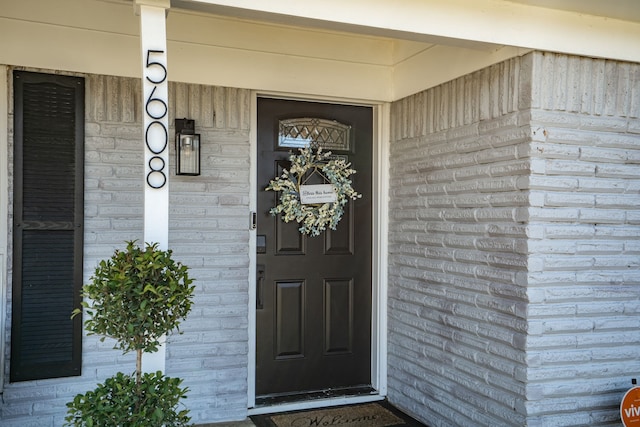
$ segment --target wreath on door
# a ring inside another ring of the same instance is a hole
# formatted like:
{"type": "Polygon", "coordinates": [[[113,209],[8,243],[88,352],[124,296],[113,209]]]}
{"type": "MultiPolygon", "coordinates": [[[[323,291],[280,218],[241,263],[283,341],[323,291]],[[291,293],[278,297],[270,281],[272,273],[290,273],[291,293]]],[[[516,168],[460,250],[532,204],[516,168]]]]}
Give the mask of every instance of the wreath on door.
{"type": "Polygon", "coordinates": [[[271,180],[265,190],[279,192],[279,203],[268,211],[274,216],[281,214],[282,220],[287,223],[294,220],[300,225],[299,230],[302,234],[317,236],[328,228],[335,230],[344,213],[344,207],[350,199],[354,200],[363,197],[352,188],[352,181],[348,178],[356,172],[347,160],[333,156],[331,152],[322,152],[321,147],[316,150],[309,147],[299,149],[299,154],[291,154],[289,158],[291,165],[288,169],[284,169],[281,175],[271,180]],[[319,186],[306,186],[307,181],[315,174],[319,174],[325,184],[322,189],[317,190],[310,188],[319,186]],[[326,185],[330,186],[330,191],[334,194],[327,194],[326,185]]]}

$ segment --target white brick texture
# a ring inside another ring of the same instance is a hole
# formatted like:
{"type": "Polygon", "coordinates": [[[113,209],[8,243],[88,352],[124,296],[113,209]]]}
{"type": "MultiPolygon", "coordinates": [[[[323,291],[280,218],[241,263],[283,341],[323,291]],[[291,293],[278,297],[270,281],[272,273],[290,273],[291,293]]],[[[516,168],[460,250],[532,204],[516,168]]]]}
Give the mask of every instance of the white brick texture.
{"type": "MultiPolygon", "coordinates": [[[[193,118],[202,139],[202,176],[177,176],[172,162],[170,180],[169,246],[176,259],[188,266],[196,288],[193,309],[180,329],[184,333],[170,336],[167,346],[166,375],[184,378],[184,385],[191,389],[185,402],[195,423],[246,418],[247,405],[248,327],[248,233],[250,91],[237,89],[169,83],[170,142],[173,135],[174,118],[193,118]]],[[[90,75],[86,77],[85,198],[85,224],[84,279],[86,283],[100,260],[111,256],[114,250],[125,246],[125,240],[138,240],[141,244],[143,237],[143,151],[140,81],[135,79],[90,75]]],[[[65,403],[118,371],[131,372],[135,369],[135,354],[122,355],[110,341],[100,342],[97,336],[84,337],[82,376],[5,385],[0,421],[3,426],[61,426],[66,412],[65,403]]],[[[173,163],[174,145],[170,143],[171,158],[173,163]]]]}
{"type": "MultiPolygon", "coordinates": [[[[640,79],[640,65],[535,52],[487,68],[393,103],[391,110],[388,325],[389,400],[431,426],[617,426],[619,399],[640,370],[640,79]]],[[[249,237],[250,90],[170,83],[170,126],[175,118],[193,118],[203,139],[201,177],[170,176],[169,244],[177,259],[190,266],[197,289],[192,313],[167,345],[166,374],[182,377],[191,391],[186,402],[196,423],[245,418],[247,409],[249,237]]],[[[143,185],[140,79],[89,75],[87,79],[85,181],[85,282],[99,260],[109,256],[127,240],[142,239],[143,185]]],[[[133,355],[123,355],[95,337],[84,337],[82,377],[6,384],[0,409],[2,426],[60,426],[66,413],[65,403],[116,371],[133,371],[133,355]]]]}
{"type": "Polygon", "coordinates": [[[392,104],[391,141],[389,307],[389,400],[432,426],[520,426],[619,425],[618,404],[631,379],[640,372],[639,340],[640,262],[638,257],[640,185],[640,65],[543,53],[533,53],[495,65],[392,104]]]}
{"type": "Polygon", "coordinates": [[[389,309],[389,400],[432,426],[459,425],[523,425],[526,418],[523,374],[526,370],[526,288],[517,277],[527,271],[527,229],[520,210],[528,208],[528,195],[521,179],[530,175],[528,115],[518,109],[521,68],[520,60],[512,60],[396,102],[392,107],[389,309]]]}
{"type": "Polygon", "coordinates": [[[640,211],[640,135],[635,130],[640,122],[640,65],[544,53],[532,55],[532,91],[531,126],[538,134],[531,151],[531,157],[542,166],[531,175],[530,194],[543,202],[530,210],[529,223],[543,230],[543,234],[529,240],[529,256],[537,262],[537,271],[530,270],[528,290],[539,296],[529,304],[527,356],[529,362],[527,390],[534,390],[526,403],[530,425],[620,425],[618,407],[623,394],[640,371],[640,319],[638,308],[640,297],[640,257],[632,248],[637,245],[640,228],[630,219],[640,211]],[[539,216],[541,211],[554,213],[539,216]],[[574,153],[569,158],[563,152],[574,153]]]}

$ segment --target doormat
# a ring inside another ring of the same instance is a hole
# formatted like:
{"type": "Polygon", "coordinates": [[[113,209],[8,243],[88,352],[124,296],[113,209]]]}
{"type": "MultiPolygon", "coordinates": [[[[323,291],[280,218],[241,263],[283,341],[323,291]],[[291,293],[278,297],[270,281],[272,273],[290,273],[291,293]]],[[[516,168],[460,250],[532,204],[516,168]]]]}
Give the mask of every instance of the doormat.
{"type": "Polygon", "coordinates": [[[308,427],[331,426],[358,427],[404,427],[422,425],[414,420],[397,415],[377,402],[364,404],[337,407],[333,407],[311,410],[269,415],[251,418],[258,427],[308,427]]]}

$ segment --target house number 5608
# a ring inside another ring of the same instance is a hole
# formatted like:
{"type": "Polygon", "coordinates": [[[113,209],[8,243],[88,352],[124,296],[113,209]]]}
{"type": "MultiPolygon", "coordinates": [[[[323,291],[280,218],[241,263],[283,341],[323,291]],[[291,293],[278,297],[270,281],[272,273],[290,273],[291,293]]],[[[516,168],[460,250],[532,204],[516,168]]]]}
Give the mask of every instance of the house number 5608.
{"type": "Polygon", "coordinates": [[[168,142],[168,131],[162,119],[166,117],[168,110],[166,101],[156,96],[155,93],[159,85],[166,81],[167,75],[166,67],[156,59],[158,55],[162,55],[165,51],[157,50],[147,50],[145,72],[146,79],[154,85],[148,97],[145,102],[145,113],[150,120],[145,130],[145,143],[148,150],[153,154],[148,161],[149,171],[146,177],[147,184],[151,187],[158,189],[164,187],[167,181],[166,171],[165,173],[166,162],[161,156],[167,148],[168,142]]]}

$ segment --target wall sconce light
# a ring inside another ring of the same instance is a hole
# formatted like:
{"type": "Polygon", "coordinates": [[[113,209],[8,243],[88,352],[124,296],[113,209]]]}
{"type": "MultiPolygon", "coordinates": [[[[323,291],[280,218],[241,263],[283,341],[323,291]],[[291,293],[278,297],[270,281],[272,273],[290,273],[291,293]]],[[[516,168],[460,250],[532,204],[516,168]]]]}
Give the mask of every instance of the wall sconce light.
{"type": "Polygon", "coordinates": [[[200,175],[200,135],[195,133],[195,120],[185,119],[175,119],[176,149],[176,175],[188,175],[195,176],[200,175]]]}

